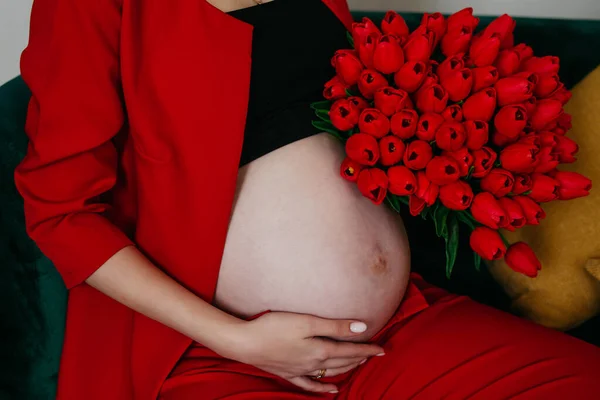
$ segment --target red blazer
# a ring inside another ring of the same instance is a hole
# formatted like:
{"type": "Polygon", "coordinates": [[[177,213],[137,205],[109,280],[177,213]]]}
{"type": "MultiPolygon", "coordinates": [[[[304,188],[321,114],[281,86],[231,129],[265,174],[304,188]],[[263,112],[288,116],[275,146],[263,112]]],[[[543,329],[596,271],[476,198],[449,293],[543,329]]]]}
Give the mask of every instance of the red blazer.
{"type": "MultiPolygon", "coordinates": [[[[52,260],[70,290],[66,331],[58,387],[58,399],[114,400],[155,399],[162,383],[192,340],[115,302],[84,283],[85,279],[121,248],[134,243],[160,267],[204,300],[212,302],[232,206],[247,109],[251,58],[251,26],[220,11],[203,0],[35,0],[32,13],[30,42],[22,57],[22,75],[32,92],[26,129],[30,142],[27,156],[15,172],[16,183],[24,199],[28,232],[45,254],[52,260]]],[[[323,0],[348,27],[352,19],[345,0],[323,0]]]]}

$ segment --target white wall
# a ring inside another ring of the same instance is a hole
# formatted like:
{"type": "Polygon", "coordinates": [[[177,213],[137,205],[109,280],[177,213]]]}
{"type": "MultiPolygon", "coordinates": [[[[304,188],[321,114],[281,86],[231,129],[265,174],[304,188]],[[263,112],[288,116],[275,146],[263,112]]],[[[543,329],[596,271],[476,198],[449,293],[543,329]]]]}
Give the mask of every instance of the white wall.
{"type": "MultiPolygon", "coordinates": [[[[505,12],[517,16],[530,16],[570,18],[600,19],[600,0],[347,0],[353,9],[374,10],[383,10],[394,9],[400,11],[438,11],[450,13],[468,6],[473,6],[477,14],[483,15],[488,14],[495,15],[505,12]]],[[[27,42],[29,14],[33,0],[0,0],[0,85],[19,74],[19,60],[20,54],[27,42]]]]}

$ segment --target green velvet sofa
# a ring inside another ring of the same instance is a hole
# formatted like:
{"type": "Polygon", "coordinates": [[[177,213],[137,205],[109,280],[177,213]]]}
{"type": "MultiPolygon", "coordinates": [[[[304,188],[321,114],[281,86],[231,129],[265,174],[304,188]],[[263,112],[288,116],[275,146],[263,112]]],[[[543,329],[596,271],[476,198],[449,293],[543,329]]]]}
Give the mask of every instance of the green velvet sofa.
{"type": "MultiPolygon", "coordinates": [[[[23,130],[29,93],[27,87],[19,77],[0,87],[0,344],[0,399],[54,399],[64,327],[67,294],[60,278],[50,262],[27,237],[24,227],[23,205],[13,183],[13,170],[26,152],[27,140],[23,130]]],[[[528,42],[538,55],[551,54],[561,58],[561,77],[568,88],[573,86],[600,63],[600,21],[587,21],[532,19],[520,19],[517,25],[516,42],[528,42]]],[[[459,257],[453,277],[449,282],[443,275],[444,245],[438,241],[429,226],[419,219],[405,218],[413,246],[413,266],[428,280],[455,292],[469,295],[475,299],[499,308],[507,308],[507,298],[486,271],[479,273],[473,271],[470,257],[459,257]]],[[[573,333],[589,341],[599,338],[598,318],[573,333]]],[[[419,24],[420,16],[406,13],[405,17],[412,28],[419,24]]],[[[375,20],[382,19],[382,13],[356,13],[356,19],[366,15],[375,20]]],[[[489,22],[491,18],[482,18],[481,26],[489,22]]],[[[467,243],[462,240],[463,251],[467,243]]]]}

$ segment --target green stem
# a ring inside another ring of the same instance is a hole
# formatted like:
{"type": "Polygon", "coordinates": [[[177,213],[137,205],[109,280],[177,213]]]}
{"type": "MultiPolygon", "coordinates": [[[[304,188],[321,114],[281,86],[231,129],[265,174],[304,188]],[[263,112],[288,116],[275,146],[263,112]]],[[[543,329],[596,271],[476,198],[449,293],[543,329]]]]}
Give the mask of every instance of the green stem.
{"type": "Polygon", "coordinates": [[[506,247],[507,247],[507,250],[510,246],[510,243],[508,241],[500,231],[498,229],[498,233],[506,247]]]}

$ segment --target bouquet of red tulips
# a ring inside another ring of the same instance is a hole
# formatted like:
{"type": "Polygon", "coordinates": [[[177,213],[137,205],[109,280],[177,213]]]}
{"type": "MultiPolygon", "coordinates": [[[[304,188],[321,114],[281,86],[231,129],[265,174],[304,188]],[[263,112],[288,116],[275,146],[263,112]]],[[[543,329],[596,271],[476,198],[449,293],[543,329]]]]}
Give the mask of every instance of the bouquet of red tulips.
{"type": "Polygon", "coordinates": [[[571,117],[562,110],[571,95],[558,78],[559,59],[553,56],[535,57],[532,48],[524,44],[514,44],[513,31],[517,22],[504,14],[476,33],[479,21],[469,7],[446,18],[439,13],[425,14],[418,28],[410,33],[404,18],[392,11],[387,12],[380,27],[367,18],[354,24],[348,38],[352,48],[337,51],[331,60],[337,74],[324,86],[324,100],[313,104],[318,120],[312,122],[314,126],[335,136],[344,142],[347,156],[341,166],[341,177],[356,183],[361,193],[377,205],[385,201],[397,212],[402,203],[408,205],[411,215],[434,220],[437,235],[446,241],[446,275],[450,276],[457,254],[459,223],[466,225],[470,231],[470,245],[474,252],[476,269],[482,261],[504,259],[511,268],[534,278],[542,266],[531,248],[522,242],[509,245],[499,230],[513,231],[526,225],[538,225],[545,215],[540,203],[558,200],[566,200],[588,195],[592,181],[577,173],[556,170],[560,163],[573,163],[579,146],[565,135],[571,127],[571,117]]]}

